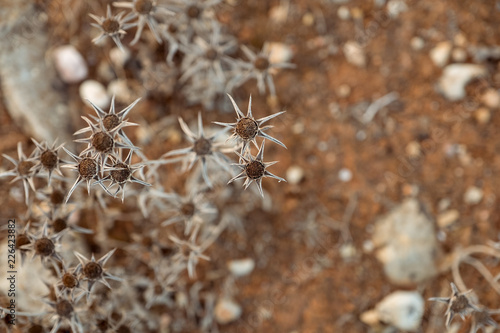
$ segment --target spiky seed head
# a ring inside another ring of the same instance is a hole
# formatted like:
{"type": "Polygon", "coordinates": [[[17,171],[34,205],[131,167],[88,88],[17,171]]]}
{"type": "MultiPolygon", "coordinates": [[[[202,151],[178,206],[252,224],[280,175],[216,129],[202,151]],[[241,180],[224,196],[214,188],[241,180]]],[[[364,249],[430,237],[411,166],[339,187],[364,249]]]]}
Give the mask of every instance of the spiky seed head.
{"type": "Polygon", "coordinates": [[[23,246],[31,243],[27,235],[23,234],[16,236],[16,248],[18,249],[23,246]]]}
{"type": "Polygon", "coordinates": [[[236,134],[244,140],[251,140],[255,138],[258,133],[258,125],[256,121],[250,118],[241,118],[237,123],[235,129],[236,134]]]}
{"type": "Polygon", "coordinates": [[[81,160],[78,166],[78,170],[81,177],[85,179],[91,179],[95,177],[97,175],[98,171],[98,165],[96,161],[94,159],[86,157],[81,160]]]}
{"type": "Polygon", "coordinates": [[[188,7],[186,11],[187,16],[192,19],[196,19],[200,16],[201,12],[200,8],[195,5],[192,5],[188,7]]]}
{"type": "Polygon", "coordinates": [[[35,245],[34,246],[36,254],[40,255],[40,256],[44,257],[52,255],[55,251],[55,246],[52,240],[48,239],[50,238],[43,237],[35,241],[35,245]]]}
{"type": "Polygon", "coordinates": [[[66,220],[61,218],[58,218],[54,220],[52,226],[55,232],[57,233],[62,231],[66,229],[67,228],[67,224],[66,220]]]}
{"type": "Polygon", "coordinates": [[[120,24],[116,19],[112,18],[107,18],[103,21],[102,26],[102,28],[104,32],[111,35],[114,34],[118,33],[120,30],[120,24]]]}
{"type": "Polygon", "coordinates": [[[135,2],[134,7],[135,11],[140,14],[143,15],[147,15],[152,11],[153,7],[153,2],[150,0],[139,0],[135,2]]]}
{"type": "Polygon", "coordinates": [[[194,215],[195,211],[195,205],[191,202],[187,202],[182,205],[180,210],[184,216],[190,217],[194,215]]]}
{"type": "Polygon", "coordinates": [[[260,56],[255,59],[254,64],[255,68],[261,71],[267,70],[268,69],[270,64],[268,59],[267,58],[263,56],[260,56]]]}
{"type": "Polygon", "coordinates": [[[101,278],[103,271],[102,267],[97,263],[95,262],[89,262],[84,266],[83,271],[84,276],[90,280],[95,280],[101,278]]]}
{"type": "Polygon", "coordinates": [[[65,196],[63,192],[58,190],[53,190],[51,194],[50,195],[50,202],[54,205],[59,205],[63,203],[64,201],[65,196]]]}
{"type": "Polygon", "coordinates": [[[45,331],[46,330],[42,326],[38,324],[34,324],[29,328],[27,332],[30,333],[44,333],[45,331]]]}
{"type": "Polygon", "coordinates": [[[96,150],[97,151],[102,153],[106,153],[110,152],[113,148],[114,144],[114,140],[111,136],[104,132],[96,132],[92,137],[91,143],[92,145],[96,150]]]}
{"type": "Polygon", "coordinates": [[[167,29],[169,33],[174,34],[176,34],[178,31],[178,27],[174,24],[169,24],[168,29],[167,29]]]}
{"type": "Polygon", "coordinates": [[[72,289],[78,286],[79,282],[77,278],[74,274],[68,272],[64,274],[61,280],[62,280],[62,284],[67,288],[72,289]]]}
{"type": "Polygon", "coordinates": [[[160,295],[162,293],[163,289],[161,285],[157,284],[154,287],[154,292],[156,295],[160,295]]]}
{"type": "Polygon", "coordinates": [[[34,165],[34,163],[30,161],[21,161],[18,163],[17,170],[18,174],[22,176],[29,176],[31,173],[31,169],[34,165]]]}
{"type": "Polygon", "coordinates": [[[218,56],[218,52],[213,48],[211,47],[206,51],[205,56],[208,60],[216,60],[218,56]]]}
{"type": "Polygon", "coordinates": [[[451,301],[450,308],[450,312],[457,313],[466,313],[470,307],[470,303],[466,296],[462,294],[463,295],[458,295],[451,301]]]}
{"type": "Polygon", "coordinates": [[[57,167],[58,159],[58,157],[56,153],[52,151],[48,150],[42,153],[40,157],[40,161],[43,167],[49,170],[52,170],[57,167]]]}
{"type": "Polygon", "coordinates": [[[193,151],[199,156],[210,154],[212,146],[211,142],[208,139],[201,137],[195,141],[193,151]]]}
{"type": "Polygon", "coordinates": [[[249,178],[254,180],[259,179],[264,176],[265,172],[265,166],[262,162],[255,160],[248,163],[245,169],[246,173],[249,178]]]}
{"type": "Polygon", "coordinates": [[[104,117],[103,122],[104,128],[108,131],[112,130],[113,129],[120,124],[120,118],[115,114],[109,114],[104,117]]]}
{"type": "Polygon", "coordinates": [[[73,312],[73,307],[69,301],[64,299],[60,299],[56,304],[55,308],[56,312],[60,317],[69,318],[73,312]]]}
{"type": "Polygon", "coordinates": [[[118,183],[122,183],[126,181],[130,177],[131,173],[131,171],[129,167],[124,163],[121,163],[121,162],[114,165],[114,168],[116,168],[116,170],[112,170],[110,173],[112,180],[118,183]]]}

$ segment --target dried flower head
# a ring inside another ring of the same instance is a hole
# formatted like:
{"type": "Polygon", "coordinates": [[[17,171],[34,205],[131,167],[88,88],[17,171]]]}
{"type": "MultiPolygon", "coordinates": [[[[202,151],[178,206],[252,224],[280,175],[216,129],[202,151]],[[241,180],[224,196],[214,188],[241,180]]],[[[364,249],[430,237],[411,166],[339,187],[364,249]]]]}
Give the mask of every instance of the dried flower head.
{"type": "Polygon", "coordinates": [[[472,291],[472,290],[462,293],[461,294],[455,284],[451,281],[452,295],[449,297],[433,297],[428,300],[444,303],[448,305],[446,312],[446,327],[449,327],[450,324],[455,315],[459,315],[464,321],[465,316],[475,311],[482,311],[476,305],[472,303],[466,295],[472,291]]]}
{"type": "Polygon", "coordinates": [[[95,258],[93,254],[90,260],[81,254],[75,251],[74,254],[76,255],[80,262],[76,269],[79,273],[82,280],[88,281],[88,292],[90,293],[94,284],[97,282],[99,282],[111,289],[111,287],[106,279],[110,279],[118,281],[121,281],[121,279],[112,275],[105,270],[104,267],[106,263],[113,254],[116,249],[113,249],[106,254],[97,261],[96,262],[95,258]]]}
{"type": "Polygon", "coordinates": [[[500,327],[496,321],[490,316],[493,314],[498,314],[500,310],[492,310],[483,308],[479,311],[474,311],[472,317],[472,326],[470,332],[473,333],[477,333],[481,328],[484,332],[488,331],[486,329],[487,325],[499,330],[500,327]]]}
{"type": "Polygon", "coordinates": [[[246,157],[242,155],[237,153],[240,158],[240,164],[234,164],[243,170],[242,172],[230,180],[228,183],[232,182],[239,179],[245,178],[244,186],[245,190],[254,180],[256,183],[259,191],[262,197],[264,196],[262,186],[262,178],[267,177],[274,178],[281,182],[286,180],[271,173],[266,170],[269,166],[273,165],[278,162],[263,162],[263,157],[265,140],[264,140],[259,150],[258,154],[253,158],[249,152],[246,157]]]}
{"type": "Polygon", "coordinates": [[[51,301],[45,301],[52,309],[46,313],[55,321],[55,323],[51,331],[52,332],[58,332],[58,331],[64,322],[69,322],[72,332],[76,332],[83,333],[83,327],[80,321],[79,317],[75,308],[75,301],[70,300],[62,296],[57,298],[55,302],[51,301]]]}
{"type": "Polygon", "coordinates": [[[159,5],[156,0],[133,0],[133,2],[117,2],[113,4],[115,7],[128,8],[133,11],[127,16],[127,20],[138,18],[136,35],[131,43],[132,46],[138,41],[146,24],[147,24],[158,43],[162,43],[160,36],[159,26],[155,16],[161,16],[166,17],[175,14],[164,5],[159,5]]]}
{"type": "Polygon", "coordinates": [[[124,48],[121,42],[121,38],[126,34],[126,30],[136,25],[135,23],[131,24],[126,22],[133,18],[129,16],[123,18],[124,12],[119,13],[113,16],[111,12],[110,6],[108,4],[107,9],[106,17],[99,17],[93,14],[89,14],[90,17],[94,19],[97,23],[92,23],[90,24],[100,30],[100,34],[91,41],[95,44],[98,44],[103,38],[109,37],[113,40],[120,50],[124,51],[124,48]]]}
{"type": "Polygon", "coordinates": [[[25,202],[28,206],[29,198],[29,186],[35,192],[35,187],[33,181],[34,172],[33,168],[36,164],[36,150],[27,158],[23,152],[22,148],[22,144],[20,141],[17,146],[18,160],[16,160],[7,155],[3,154],[1,155],[14,164],[14,169],[1,173],[0,174],[0,178],[5,177],[12,176],[16,177],[11,180],[11,184],[12,183],[20,179],[23,182],[25,198],[25,202]]]}
{"type": "Polygon", "coordinates": [[[27,244],[18,246],[22,250],[27,250],[32,251],[32,259],[36,256],[40,257],[42,262],[44,263],[51,259],[62,263],[62,258],[56,251],[63,233],[57,233],[50,236],[48,232],[47,223],[44,223],[42,228],[38,235],[30,235],[31,242],[27,244]]]}
{"type": "Polygon", "coordinates": [[[258,137],[262,137],[278,144],[286,148],[285,144],[263,132],[272,126],[262,126],[265,122],[286,112],[285,110],[277,113],[257,120],[253,117],[251,107],[252,98],[250,97],[246,117],[239,108],[232,97],[228,94],[229,97],[237,114],[237,123],[228,123],[214,122],[217,124],[233,129],[233,133],[229,139],[236,138],[243,142],[243,146],[240,154],[244,154],[250,142],[253,142],[256,147],[258,147],[256,139],[258,137]]]}
{"type": "Polygon", "coordinates": [[[78,172],[78,176],[75,182],[69,191],[65,198],[64,203],[67,203],[72,194],[79,184],[86,180],[87,184],[88,194],[90,194],[90,187],[92,179],[97,181],[93,183],[97,183],[103,186],[100,177],[100,167],[98,161],[97,155],[92,156],[88,155],[83,157],[77,156],[71,152],[64,148],[63,148],[69,156],[70,155],[75,161],[75,163],[68,163],[62,167],[70,168],[78,172]]]}
{"type": "Polygon", "coordinates": [[[65,145],[63,144],[56,147],[56,142],[54,142],[50,148],[47,142],[38,143],[35,139],[31,138],[33,142],[37,148],[36,155],[35,159],[36,163],[33,167],[33,172],[37,173],[42,170],[48,171],[48,183],[50,186],[51,180],[52,172],[55,171],[62,177],[63,175],[59,167],[65,162],[58,158],[58,151],[65,145]]]}
{"type": "Polygon", "coordinates": [[[191,169],[195,162],[200,161],[201,165],[203,179],[204,179],[207,186],[212,187],[212,183],[208,177],[207,166],[207,162],[209,159],[213,161],[222,168],[228,171],[228,164],[229,162],[227,158],[221,151],[221,144],[215,142],[218,136],[225,132],[225,130],[216,133],[208,137],[205,137],[202,120],[201,113],[198,113],[198,135],[196,135],[192,132],[184,121],[179,117],[179,122],[182,129],[188,139],[192,144],[192,146],[171,151],[163,155],[162,157],[166,157],[185,154],[188,163],[186,169],[187,170],[191,169]]]}
{"type": "Polygon", "coordinates": [[[143,165],[131,165],[131,162],[133,150],[129,150],[129,153],[124,161],[118,157],[112,157],[113,163],[111,167],[105,167],[104,170],[109,172],[109,175],[102,180],[110,180],[111,182],[107,189],[108,193],[114,197],[121,191],[122,193],[122,202],[124,201],[125,191],[125,187],[127,183],[136,183],[140,184],[144,186],[150,186],[152,185],[133,176],[133,173],[140,169],[144,167],[143,165]],[[111,187],[115,186],[116,184],[117,188],[114,193],[110,193],[109,191],[111,187]]]}

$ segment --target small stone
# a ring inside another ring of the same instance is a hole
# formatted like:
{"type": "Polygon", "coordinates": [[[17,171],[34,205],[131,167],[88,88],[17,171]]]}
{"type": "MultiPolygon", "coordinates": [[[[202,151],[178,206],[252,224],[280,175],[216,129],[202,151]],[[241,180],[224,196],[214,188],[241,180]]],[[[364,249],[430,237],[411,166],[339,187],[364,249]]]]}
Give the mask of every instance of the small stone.
{"type": "Polygon", "coordinates": [[[351,170],[350,170],[346,168],[343,168],[339,170],[338,177],[342,182],[348,182],[353,179],[352,178],[353,176],[351,170]]]}
{"type": "Polygon", "coordinates": [[[444,67],[447,63],[449,59],[452,48],[452,43],[448,41],[444,41],[439,43],[430,51],[430,57],[434,64],[439,67],[444,67]]]}
{"type": "Polygon", "coordinates": [[[289,167],[286,172],[286,176],[287,182],[288,182],[293,185],[297,185],[298,184],[303,180],[304,176],[304,170],[299,166],[295,165],[290,167],[289,167]]]}
{"type": "Polygon", "coordinates": [[[229,270],[234,276],[239,277],[245,276],[251,273],[253,270],[255,266],[255,262],[253,259],[249,258],[244,258],[246,259],[233,260],[229,261],[228,264],[228,268],[229,270]]]}
{"type": "Polygon", "coordinates": [[[96,105],[101,108],[106,108],[110,102],[110,98],[107,93],[106,89],[100,82],[93,80],[86,80],[80,85],[79,90],[80,96],[85,103],[88,103],[87,99],[91,101],[96,105]]]}
{"type": "Polygon", "coordinates": [[[355,246],[351,243],[351,242],[343,244],[340,248],[339,251],[341,258],[345,261],[349,261],[353,259],[357,254],[357,251],[355,246]]]}
{"type": "Polygon", "coordinates": [[[464,194],[464,202],[467,204],[474,205],[472,204],[477,204],[481,201],[483,197],[483,190],[475,186],[472,186],[468,188],[464,194]]]}
{"type": "Polygon", "coordinates": [[[63,82],[70,84],[79,82],[83,80],[87,77],[88,73],[88,68],[86,63],[83,57],[75,47],[71,45],[64,45],[56,48],[53,52],[53,58],[55,63],[55,67],[59,75],[63,82]]]}
{"type": "Polygon", "coordinates": [[[467,52],[462,48],[457,48],[453,49],[451,57],[454,62],[460,62],[458,63],[465,62],[467,59],[467,52]]]}
{"type": "Polygon", "coordinates": [[[342,20],[348,20],[350,17],[350,12],[348,8],[349,7],[344,6],[340,6],[337,11],[337,13],[338,17],[342,20]]]}
{"type": "Polygon", "coordinates": [[[338,87],[337,92],[338,97],[343,98],[345,98],[349,96],[351,92],[351,88],[349,85],[345,84],[342,84],[338,87]]]}
{"type": "Polygon", "coordinates": [[[367,311],[361,315],[360,319],[367,324],[371,326],[377,326],[382,322],[398,329],[398,330],[414,332],[419,330],[423,316],[425,303],[422,297],[418,292],[402,291],[396,291],[387,296],[380,302],[376,306],[374,310],[367,311]]]}
{"type": "Polygon", "coordinates": [[[281,24],[287,21],[289,9],[286,5],[278,5],[272,7],[269,12],[269,17],[271,21],[277,24],[281,24]]]}
{"type": "Polygon", "coordinates": [[[439,215],[438,215],[437,219],[437,223],[440,228],[445,228],[451,225],[457,221],[460,215],[458,210],[454,209],[443,212],[439,215]]]}
{"type": "Polygon", "coordinates": [[[497,109],[500,105],[500,95],[498,91],[496,89],[490,88],[485,91],[481,97],[481,101],[485,104],[484,105],[492,109],[497,109]]]}
{"type": "Polygon", "coordinates": [[[214,312],[215,317],[216,321],[220,324],[226,324],[234,321],[238,319],[241,315],[242,311],[241,306],[229,299],[225,298],[218,301],[215,307],[214,312]]]}
{"type": "Polygon", "coordinates": [[[351,11],[352,18],[355,20],[359,20],[363,19],[363,13],[362,9],[358,7],[353,7],[351,11]]]}
{"type": "Polygon", "coordinates": [[[402,13],[408,10],[408,7],[404,0],[389,0],[387,4],[387,11],[390,17],[395,18],[396,18],[402,13]]]}
{"type": "Polygon", "coordinates": [[[467,39],[464,34],[463,32],[460,32],[455,35],[453,40],[455,45],[458,47],[465,47],[467,43],[467,39]]]}
{"type": "Polygon", "coordinates": [[[115,47],[109,51],[109,56],[112,64],[118,68],[123,68],[126,62],[126,61],[130,59],[130,52],[129,50],[125,48],[125,52],[124,52],[117,47],[115,47]]]}
{"type": "Polygon", "coordinates": [[[438,82],[437,88],[440,93],[450,101],[457,101],[463,99],[466,95],[465,86],[472,80],[483,76],[487,74],[487,70],[484,66],[475,64],[450,64],[444,68],[443,73],[438,82]]]}
{"type": "Polygon", "coordinates": [[[415,141],[411,141],[406,147],[405,150],[409,157],[414,158],[420,156],[421,152],[421,146],[419,142],[415,141]]]}
{"type": "Polygon", "coordinates": [[[292,58],[294,54],[292,48],[287,45],[283,43],[275,42],[270,42],[266,44],[266,51],[268,52],[269,56],[269,62],[272,64],[280,63],[285,62],[289,62],[292,58]]]}
{"type": "Polygon", "coordinates": [[[304,26],[308,26],[308,27],[313,25],[315,21],[314,15],[311,13],[306,13],[302,18],[302,23],[304,26]]]}
{"type": "Polygon", "coordinates": [[[343,51],[347,61],[352,64],[358,67],[362,68],[366,66],[366,62],[367,62],[364,48],[358,43],[355,41],[348,41],[344,44],[343,49],[343,51]]]}
{"type": "Polygon", "coordinates": [[[485,124],[489,123],[489,122],[491,118],[491,112],[488,108],[482,107],[481,107],[474,111],[474,117],[478,124],[484,125],[485,124]]]}
{"type": "Polygon", "coordinates": [[[413,50],[418,51],[423,49],[425,45],[425,43],[423,39],[417,36],[416,36],[411,39],[410,44],[413,50]]]}

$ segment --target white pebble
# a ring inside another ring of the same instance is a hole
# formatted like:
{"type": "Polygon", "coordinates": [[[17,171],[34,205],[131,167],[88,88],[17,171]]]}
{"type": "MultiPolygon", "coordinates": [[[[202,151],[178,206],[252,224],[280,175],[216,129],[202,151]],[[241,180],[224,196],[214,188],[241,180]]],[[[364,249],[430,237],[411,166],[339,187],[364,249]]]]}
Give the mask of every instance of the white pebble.
{"type": "Polygon", "coordinates": [[[425,303],[422,297],[418,292],[402,291],[396,291],[385,297],[381,302],[377,304],[374,310],[368,311],[361,315],[361,320],[369,325],[377,326],[381,322],[388,324],[400,330],[414,332],[418,330],[420,326],[424,311],[424,307],[425,303]]]}
{"type": "Polygon", "coordinates": [[[251,273],[253,270],[255,266],[255,262],[253,259],[249,258],[244,258],[246,259],[233,260],[229,261],[228,264],[228,268],[229,270],[234,276],[239,277],[245,276],[251,273]]]}
{"type": "Polygon", "coordinates": [[[448,41],[444,41],[439,43],[430,51],[430,57],[434,64],[439,67],[444,67],[447,63],[449,59],[452,48],[452,43],[448,41]]]}
{"type": "Polygon", "coordinates": [[[220,324],[226,324],[232,322],[236,320],[241,316],[242,310],[241,306],[229,299],[224,298],[218,301],[215,307],[214,312],[215,317],[216,321],[220,324]]]}
{"type": "Polygon", "coordinates": [[[465,62],[467,59],[467,52],[462,48],[457,48],[453,49],[451,57],[454,62],[465,62]]]}
{"type": "Polygon", "coordinates": [[[440,93],[450,101],[455,101],[463,99],[466,95],[465,86],[473,79],[481,77],[487,74],[487,70],[484,66],[475,64],[450,64],[444,68],[442,75],[438,82],[437,88],[440,93]]]}
{"type": "Polygon", "coordinates": [[[457,221],[460,215],[458,210],[454,209],[453,209],[446,211],[438,215],[437,220],[437,225],[441,228],[445,228],[451,225],[457,221]]]}
{"type": "Polygon", "coordinates": [[[118,68],[123,68],[126,62],[130,57],[130,52],[129,50],[125,48],[125,52],[124,52],[117,47],[115,47],[109,51],[109,56],[112,63],[112,64],[118,68]]]}
{"type": "Polygon", "coordinates": [[[353,176],[351,171],[350,170],[346,168],[341,168],[343,169],[339,170],[338,177],[342,182],[349,182],[351,179],[352,181],[352,176],[353,176]]]}
{"type": "Polygon", "coordinates": [[[411,39],[410,43],[413,50],[418,51],[422,49],[425,45],[425,43],[423,39],[419,37],[416,36],[411,39]]]}
{"type": "Polygon", "coordinates": [[[288,182],[293,185],[296,185],[300,183],[304,177],[304,170],[299,166],[294,165],[294,166],[289,167],[286,172],[286,176],[287,182],[288,182]]]}
{"type": "Polygon", "coordinates": [[[343,51],[347,61],[352,64],[358,67],[365,67],[367,62],[364,48],[358,43],[355,41],[348,41],[344,44],[343,49],[343,51]]]}
{"type": "Polygon", "coordinates": [[[468,188],[464,194],[464,202],[468,204],[477,204],[481,201],[483,197],[483,190],[475,186],[472,186],[468,188]]]}
{"type": "Polygon", "coordinates": [[[486,90],[482,96],[481,95],[481,100],[484,104],[486,106],[492,109],[497,109],[500,105],[500,95],[498,91],[495,89],[491,88],[487,90],[486,90]]]}
{"type": "Polygon", "coordinates": [[[80,96],[85,103],[88,103],[87,99],[91,101],[96,105],[101,108],[105,108],[109,106],[110,98],[107,93],[106,89],[100,82],[93,80],[86,80],[80,85],[79,90],[80,96]]]}
{"type": "Polygon", "coordinates": [[[283,43],[275,42],[270,42],[266,44],[266,51],[269,52],[269,62],[272,64],[280,63],[284,62],[288,62],[292,59],[293,55],[293,50],[287,45],[283,43]]]}
{"type": "Polygon", "coordinates": [[[488,123],[490,121],[491,117],[491,113],[489,109],[484,107],[481,107],[474,111],[474,117],[478,123],[483,125],[488,123]]]}
{"type": "Polygon", "coordinates": [[[83,80],[87,77],[88,73],[88,68],[86,63],[83,57],[74,46],[70,45],[65,45],[56,48],[53,52],[53,57],[56,69],[59,75],[63,82],[71,84],[79,82],[83,80]]]}
{"type": "Polygon", "coordinates": [[[350,17],[350,9],[345,6],[340,6],[337,11],[337,13],[338,17],[342,20],[348,20],[350,17]]]}

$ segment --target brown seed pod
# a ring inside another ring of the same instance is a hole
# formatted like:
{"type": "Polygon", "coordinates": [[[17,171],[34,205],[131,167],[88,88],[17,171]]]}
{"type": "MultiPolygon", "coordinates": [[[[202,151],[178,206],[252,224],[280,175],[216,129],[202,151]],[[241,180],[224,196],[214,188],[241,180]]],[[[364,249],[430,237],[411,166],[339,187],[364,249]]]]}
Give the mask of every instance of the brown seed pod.
{"type": "Polygon", "coordinates": [[[98,279],[102,276],[103,270],[101,266],[98,263],[94,262],[89,262],[84,266],[83,271],[84,276],[90,280],[94,280],[98,279]]]}
{"type": "Polygon", "coordinates": [[[255,59],[254,64],[255,68],[261,71],[267,70],[268,69],[270,65],[269,61],[266,57],[260,56],[255,59]]]}
{"type": "Polygon", "coordinates": [[[52,255],[55,251],[55,246],[52,240],[49,239],[45,237],[44,237],[35,241],[34,247],[35,249],[36,254],[41,255],[39,256],[46,257],[52,255]]]}
{"type": "Polygon", "coordinates": [[[67,288],[72,289],[78,286],[79,284],[79,282],[77,278],[74,274],[68,272],[64,274],[61,280],[62,280],[62,284],[67,288]]]}
{"type": "Polygon", "coordinates": [[[112,137],[106,133],[104,132],[97,132],[92,136],[91,140],[91,144],[96,150],[97,151],[103,153],[107,153],[111,151],[113,149],[114,145],[114,141],[112,137]]]}
{"type": "Polygon", "coordinates": [[[16,248],[18,249],[23,246],[31,243],[27,235],[25,234],[20,234],[22,235],[18,235],[16,239],[16,248]]]}
{"type": "Polygon", "coordinates": [[[128,180],[131,174],[131,171],[129,167],[124,163],[118,163],[113,166],[117,170],[112,170],[110,173],[112,180],[118,183],[123,183],[128,180]]]}
{"type": "Polygon", "coordinates": [[[104,20],[102,24],[102,28],[104,31],[106,33],[112,35],[110,34],[115,34],[119,32],[120,28],[120,23],[116,20],[112,18],[108,18],[104,20]]]}
{"type": "Polygon", "coordinates": [[[18,170],[19,175],[24,176],[29,176],[32,172],[31,173],[31,169],[34,165],[34,163],[30,161],[20,161],[17,167],[17,172],[18,170]]]}
{"type": "Polygon", "coordinates": [[[247,164],[246,169],[245,167],[246,175],[251,179],[259,179],[264,176],[265,170],[265,165],[261,162],[254,160],[247,164]]]}
{"type": "Polygon", "coordinates": [[[66,229],[67,228],[67,224],[66,220],[65,220],[61,218],[58,218],[53,221],[52,226],[55,232],[57,233],[62,231],[66,229]]]}
{"type": "Polygon", "coordinates": [[[194,204],[191,202],[187,202],[182,205],[180,210],[184,216],[190,217],[194,215],[196,209],[194,204]]]}
{"type": "Polygon", "coordinates": [[[139,0],[135,2],[134,7],[135,11],[140,14],[142,15],[146,15],[150,13],[153,8],[153,2],[149,0],[139,0]]]}
{"type": "Polygon", "coordinates": [[[58,157],[56,153],[52,151],[48,150],[42,153],[40,157],[40,161],[43,167],[49,170],[52,170],[57,167],[58,159],[58,157]]]}
{"type": "Polygon", "coordinates": [[[251,140],[255,138],[258,132],[258,125],[256,121],[252,119],[248,118],[241,118],[237,123],[235,129],[236,134],[244,140],[251,140]]]}
{"type": "Polygon", "coordinates": [[[86,157],[81,160],[78,166],[78,171],[81,177],[85,179],[91,179],[95,177],[97,175],[98,171],[98,165],[96,161],[94,159],[86,157]]]}
{"type": "Polygon", "coordinates": [[[60,317],[69,318],[73,312],[73,307],[71,303],[67,300],[62,299],[57,302],[55,307],[56,311],[56,312],[60,317]]]}
{"type": "Polygon", "coordinates": [[[193,149],[194,151],[198,156],[210,154],[212,146],[211,142],[208,139],[201,137],[199,139],[195,141],[193,149]]]}
{"type": "Polygon", "coordinates": [[[196,5],[192,5],[188,7],[186,11],[187,16],[191,19],[196,19],[200,16],[201,12],[200,7],[199,9],[196,5]]]}
{"type": "Polygon", "coordinates": [[[107,131],[111,131],[113,129],[121,123],[120,118],[115,114],[110,114],[106,116],[105,116],[103,120],[103,123],[104,127],[107,131]]]}

